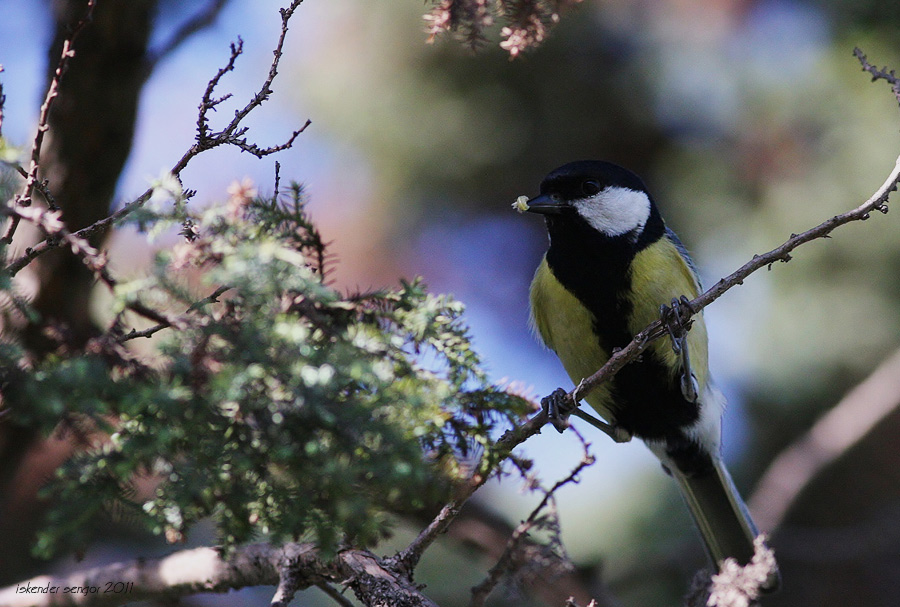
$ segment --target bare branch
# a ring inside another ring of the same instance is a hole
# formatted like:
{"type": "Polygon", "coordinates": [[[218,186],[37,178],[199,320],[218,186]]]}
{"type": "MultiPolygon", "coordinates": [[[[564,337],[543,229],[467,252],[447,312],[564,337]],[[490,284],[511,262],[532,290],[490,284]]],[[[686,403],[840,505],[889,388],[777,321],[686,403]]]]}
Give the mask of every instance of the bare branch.
{"type": "MultiPolygon", "coordinates": [[[[119,338],[119,342],[123,342],[139,338],[147,338],[164,329],[180,325],[182,320],[178,318],[173,319],[171,318],[156,317],[157,324],[140,331],[133,328],[130,332],[119,338]]],[[[189,313],[196,311],[206,304],[218,302],[218,297],[231,288],[227,286],[221,286],[208,296],[196,302],[189,307],[186,312],[189,313]]],[[[150,317],[129,305],[130,309],[150,319],[150,317]]]]}
{"type": "MultiPolygon", "coordinates": [[[[109,216],[73,233],[78,238],[86,239],[94,234],[103,230],[141,206],[152,196],[153,189],[149,188],[141,196],[109,216]]],[[[33,247],[26,248],[24,253],[5,268],[6,272],[13,276],[42,254],[61,245],[61,240],[52,237],[42,241],[33,247]]]]}
{"type": "Polygon", "coordinates": [[[217,106],[231,97],[231,94],[227,94],[221,98],[215,99],[211,96],[222,78],[234,69],[237,58],[243,53],[243,40],[239,36],[236,42],[230,43],[230,56],[228,61],[225,66],[219,69],[216,74],[208,83],[203,95],[199,109],[197,124],[197,140],[199,145],[213,137],[209,130],[207,114],[209,110],[214,110],[217,106]]]}
{"type": "MultiPolygon", "coordinates": [[[[172,167],[171,174],[178,177],[194,157],[206,150],[223,145],[230,144],[261,157],[292,147],[296,138],[312,123],[308,120],[282,144],[265,148],[249,143],[243,136],[248,130],[240,125],[249,113],[268,99],[272,92],[271,86],[277,74],[290,19],[303,0],[293,0],[289,7],[280,10],[282,21],[281,34],[273,52],[274,56],[267,78],[252,99],[242,108],[236,111],[234,117],[223,130],[213,133],[209,130],[207,114],[231,95],[216,99],[212,96],[216,86],[224,75],[233,70],[235,61],[242,51],[242,40],[232,44],[230,57],[225,67],[221,68],[208,84],[200,105],[197,124],[197,140],[172,167]]],[[[104,230],[142,206],[152,196],[153,188],[148,188],[144,193],[109,216],[73,233],[75,237],[86,239],[104,230]]],[[[11,275],[15,275],[39,256],[61,245],[59,239],[49,238],[32,247],[26,248],[24,253],[4,269],[11,275]]]]}
{"type": "MultiPolygon", "coordinates": [[[[464,485],[457,489],[456,497],[445,505],[434,519],[418,535],[407,547],[390,560],[400,570],[410,572],[414,570],[425,551],[451,526],[458,516],[462,507],[472,494],[491,477],[487,474],[476,474],[464,485]]],[[[541,411],[525,422],[506,431],[492,447],[497,461],[504,460],[509,457],[513,450],[531,437],[539,433],[548,420],[546,413],[541,411]]]]}
{"type": "Polygon", "coordinates": [[[275,160],[274,167],[274,191],[272,199],[277,202],[279,200],[280,192],[280,172],[281,166],[279,162],[275,160]]]}
{"type": "MultiPolygon", "coordinates": [[[[504,577],[521,569],[525,563],[535,564],[543,569],[541,555],[534,555],[535,550],[525,549],[529,531],[542,525],[545,510],[550,506],[555,516],[555,495],[558,490],[569,483],[578,483],[578,477],[586,467],[593,465],[595,459],[589,450],[589,445],[580,434],[576,433],[584,448],[582,459],[567,477],[558,481],[549,489],[543,489],[544,497],[524,521],[515,528],[502,554],[483,581],[473,588],[470,607],[483,607],[488,596],[504,577]]],[[[562,563],[568,563],[568,559],[564,559],[562,563]]]]}
{"type": "Polygon", "coordinates": [[[413,571],[427,548],[449,527],[459,514],[461,507],[477,487],[473,488],[469,492],[468,487],[464,491],[464,496],[453,500],[444,505],[438,515],[418,535],[408,546],[395,557],[396,562],[408,572],[413,571]]]}
{"type": "MultiPolygon", "coordinates": [[[[88,0],[85,16],[77,23],[68,37],[64,40],[61,54],[41,107],[36,135],[32,145],[30,165],[22,192],[16,199],[15,206],[28,207],[32,204],[33,190],[37,181],[37,174],[39,169],[41,152],[45,134],[49,128],[48,123],[50,110],[58,94],[60,81],[69,61],[75,55],[72,46],[78,35],[91,20],[96,0],[88,0]]],[[[13,215],[5,235],[0,239],[0,243],[10,244],[17,229],[20,221],[20,217],[13,215]]]]}
{"type": "MultiPolygon", "coordinates": [[[[471,477],[467,483],[457,489],[456,497],[442,507],[438,514],[403,551],[397,554],[394,560],[401,569],[410,572],[414,570],[424,552],[439,536],[445,532],[457,517],[463,505],[477,489],[481,487],[489,478],[488,474],[477,473],[471,477]]],[[[517,446],[532,436],[539,433],[548,420],[546,412],[540,412],[521,425],[513,427],[505,432],[493,447],[497,454],[497,461],[506,459],[517,446]]]]}
{"type": "MultiPolygon", "coordinates": [[[[0,81],[0,137],[2,137],[2,129],[4,114],[4,109],[6,98],[5,94],[3,92],[3,85],[0,81]]],[[[0,64],[0,74],[4,71],[2,64],[0,64]]]]}
{"type": "Polygon", "coordinates": [[[309,120],[298,130],[294,131],[289,139],[280,145],[264,148],[248,142],[243,136],[249,130],[241,125],[243,120],[253,110],[266,101],[273,92],[271,87],[277,75],[283,52],[283,47],[289,27],[289,21],[303,0],[295,0],[286,8],[280,9],[282,24],[281,32],[273,53],[274,57],[266,79],[255,95],[243,108],[236,110],[233,119],[218,133],[210,133],[207,114],[231,96],[229,95],[216,99],[212,97],[215,88],[224,75],[233,70],[236,59],[242,52],[242,41],[239,37],[237,44],[231,44],[231,56],[227,65],[221,69],[209,83],[203,97],[198,118],[197,144],[192,149],[205,150],[225,144],[231,144],[260,158],[291,147],[297,136],[309,126],[309,120]]]}
{"type": "Polygon", "coordinates": [[[854,56],[858,59],[864,71],[868,72],[872,77],[872,82],[882,79],[888,82],[891,86],[894,95],[900,104],[900,78],[896,77],[894,69],[889,71],[887,67],[879,69],[868,62],[866,55],[857,47],[853,50],[854,56]]]}
{"type": "Polygon", "coordinates": [[[315,585],[342,607],[355,607],[353,603],[329,584],[325,583],[320,583],[315,585]]]}
{"type": "Polygon", "coordinates": [[[900,406],[900,351],[897,351],[810,428],[806,433],[779,454],[764,473],[748,503],[752,515],[762,529],[771,531],[780,525],[785,515],[800,493],[818,473],[867,435],[875,426],[900,406]]]}
{"type": "Polygon", "coordinates": [[[278,145],[261,148],[255,144],[247,142],[246,138],[239,138],[235,137],[228,142],[238,147],[242,150],[250,153],[258,158],[262,158],[269,155],[292,147],[295,140],[312,122],[308,120],[300,129],[293,131],[291,136],[283,143],[278,145]]]}
{"type": "MultiPolygon", "coordinates": [[[[35,181],[34,186],[47,201],[49,210],[53,211],[60,210],[54,198],[49,190],[48,180],[41,180],[35,181]]],[[[29,173],[17,163],[11,165],[22,177],[27,179],[29,177],[29,173]]],[[[0,113],[2,113],[2,108],[0,108],[0,113]]]]}
{"type": "Polygon", "coordinates": [[[348,550],[340,552],[332,559],[324,559],[311,544],[290,543],[278,548],[267,543],[238,547],[227,559],[217,548],[203,548],[181,551],[160,559],[144,559],[102,566],[64,576],[40,576],[0,590],[0,603],[6,607],[106,607],[148,599],[172,599],[202,592],[227,592],[232,589],[261,585],[279,585],[279,595],[287,597],[287,588],[282,590],[281,581],[289,569],[293,591],[334,583],[349,586],[360,601],[367,605],[405,605],[409,607],[438,607],[411,582],[366,550],[348,550]],[[29,588],[47,588],[29,592],[29,588]]]}

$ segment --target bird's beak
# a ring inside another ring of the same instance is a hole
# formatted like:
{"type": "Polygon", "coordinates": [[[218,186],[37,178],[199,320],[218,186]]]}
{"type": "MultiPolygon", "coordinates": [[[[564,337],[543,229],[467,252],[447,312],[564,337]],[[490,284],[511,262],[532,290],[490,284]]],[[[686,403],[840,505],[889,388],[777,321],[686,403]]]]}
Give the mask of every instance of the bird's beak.
{"type": "Polygon", "coordinates": [[[527,211],[541,214],[550,215],[559,214],[568,207],[564,200],[556,195],[552,194],[541,194],[527,201],[527,211]]]}

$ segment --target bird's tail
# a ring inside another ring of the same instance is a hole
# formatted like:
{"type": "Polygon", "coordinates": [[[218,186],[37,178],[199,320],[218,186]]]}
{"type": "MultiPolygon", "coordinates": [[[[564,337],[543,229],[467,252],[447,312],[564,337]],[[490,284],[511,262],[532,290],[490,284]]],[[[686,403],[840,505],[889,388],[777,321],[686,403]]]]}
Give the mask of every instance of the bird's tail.
{"type": "MultiPolygon", "coordinates": [[[[673,471],[682,493],[702,537],[708,553],[717,566],[725,559],[731,557],[742,565],[749,564],[755,553],[754,541],[758,533],[746,507],[721,459],[714,456],[712,469],[707,472],[688,476],[677,471],[673,471]]],[[[766,591],[775,591],[780,583],[780,577],[776,568],[760,589],[766,591]]]]}

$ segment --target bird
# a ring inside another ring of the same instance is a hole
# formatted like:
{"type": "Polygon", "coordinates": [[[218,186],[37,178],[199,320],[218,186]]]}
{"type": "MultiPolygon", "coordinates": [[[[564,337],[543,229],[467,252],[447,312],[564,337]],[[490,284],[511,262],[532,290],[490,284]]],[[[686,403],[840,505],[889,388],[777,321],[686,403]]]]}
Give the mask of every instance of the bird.
{"type": "MultiPolygon", "coordinates": [[[[664,470],[675,479],[699,531],[710,560],[718,567],[730,556],[743,566],[751,561],[758,531],[724,464],[721,453],[721,423],[726,400],[709,375],[707,330],[701,311],[695,315],[688,302],[702,293],[698,272],[684,245],[666,224],[642,180],[635,173],[610,162],[590,160],[571,162],[551,171],[540,183],[539,196],[518,198],[515,208],[544,216],[550,243],[530,286],[530,324],[541,341],[556,354],[575,386],[598,370],[617,349],[625,347],[640,330],[662,317],[669,328],[671,341],[663,338],[652,341],[640,357],[584,398],[602,420],[580,411],[561,388],[541,401],[556,429],[564,431],[569,413],[578,413],[622,443],[636,436],[659,458],[664,470]]],[[[781,583],[776,566],[760,588],[771,592],[781,583]]]]}

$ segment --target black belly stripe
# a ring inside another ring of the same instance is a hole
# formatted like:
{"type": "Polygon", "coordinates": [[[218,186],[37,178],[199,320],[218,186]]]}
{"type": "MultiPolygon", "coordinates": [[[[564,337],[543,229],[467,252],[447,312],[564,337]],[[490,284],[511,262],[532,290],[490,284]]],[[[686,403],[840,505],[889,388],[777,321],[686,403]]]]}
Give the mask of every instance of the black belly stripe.
{"type": "Polygon", "coordinates": [[[565,237],[555,236],[551,227],[551,244],[546,257],[549,268],[559,282],[578,298],[581,303],[591,311],[594,317],[594,330],[604,351],[609,352],[615,347],[622,347],[630,341],[626,321],[632,310],[631,302],[622,295],[629,291],[631,281],[628,269],[634,253],[632,245],[622,238],[610,238],[604,237],[591,228],[578,222],[573,226],[567,226],[563,232],[565,237]]]}
{"type": "MultiPolygon", "coordinates": [[[[632,338],[626,323],[633,306],[628,297],[631,285],[630,264],[635,254],[664,235],[664,227],[660,218],[658,228],[650,225],[636,242],[628,235],[612,237],[602,235],[577,216],[548,217],[551,244],[546,259],[551,272],[594,316],[594,332],[605,352],[627,345],[632,338]]],[[[680,469],[705,467],[708,456],[698,453],[698,447],[689,441],[681,429],[695,422],[699,416],[698,405],[685,401],[676,382],[671,381],[665,365],[650,351],[646,351],[641,359],[623,368],[612,380],[612,391],[617,424],[641,439],[665,440],[680,469]]]]}

